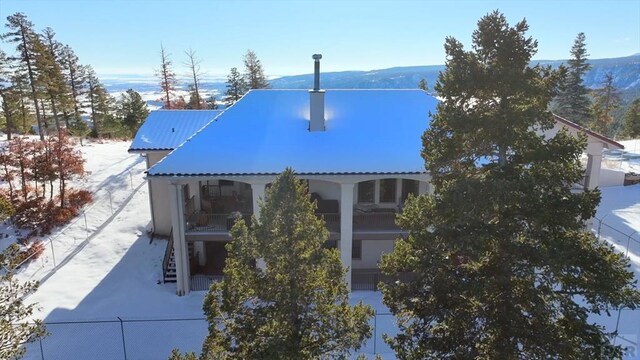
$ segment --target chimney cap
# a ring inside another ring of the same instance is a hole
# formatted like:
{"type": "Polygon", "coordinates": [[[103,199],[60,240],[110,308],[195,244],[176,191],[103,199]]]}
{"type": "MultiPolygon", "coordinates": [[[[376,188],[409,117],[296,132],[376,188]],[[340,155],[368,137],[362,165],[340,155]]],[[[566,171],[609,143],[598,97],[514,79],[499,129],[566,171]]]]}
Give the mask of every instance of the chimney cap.
{"type": "Polygon", "coordinates": [[[314,60],[319,61],[321,58],[322,60],[322,54],[313,54],[312,57],[314,60]]]}

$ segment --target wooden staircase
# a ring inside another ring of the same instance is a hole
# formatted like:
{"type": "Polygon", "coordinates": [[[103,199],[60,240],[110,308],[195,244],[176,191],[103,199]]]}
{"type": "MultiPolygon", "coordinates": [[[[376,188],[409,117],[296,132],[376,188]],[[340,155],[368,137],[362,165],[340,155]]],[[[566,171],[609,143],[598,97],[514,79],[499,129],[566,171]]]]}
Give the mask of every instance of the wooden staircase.
{"type": "MultiPolygon", "coordinates": [[[[167,247],[165,251],[165,255],[163,261],[163,283],[175,283],[177,280],[176,275],[177,277],[175,258],[173,243],[173,238],[172,234],[173,230],[172,228],[167,245],[167,247]]],[[[193,255],[194,251],[194,247],[193,243],[187,242],[188,254],[188,258],[191,259],[193,255]]]]}

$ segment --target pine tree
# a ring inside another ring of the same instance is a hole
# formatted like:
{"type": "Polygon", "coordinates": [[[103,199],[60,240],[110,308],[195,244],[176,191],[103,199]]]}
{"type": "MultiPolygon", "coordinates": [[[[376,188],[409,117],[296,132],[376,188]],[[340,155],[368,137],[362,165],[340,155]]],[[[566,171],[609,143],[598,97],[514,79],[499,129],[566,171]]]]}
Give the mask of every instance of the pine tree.
{"type": "Polygon", "coordinates": [[[19,54],[17,59],[25,66],[31,91],[31,97],[36,115],[40,139],[44,141],[44,129],[43,118],[38,107],[38,93],[36,89],[36,78],[38,69],[35,66],[35,56],[33,46],[38,38],[33,29],[34,24],[30,22],[23,13],[17,13],[7,17],[7,22],[6,27],[11,30],[0,37],[8,42],[16,43],[16,48],[19,54]]]}
{"type": "Polygon", "coordinates": [[[305,186],[296,178],[289,168],[275,180],[260,206],[260,220],[253,219],[249,229],[241,219],[231,230],[233,241],[226,246],[229,252],[224,271],[224,281],[213,285],[205,300],[204,309],[209,322],[209,333],[203,346],[202,359],[303,359],[340,358],[361,347],[363,341],[372,334],[368,321],[373,314],[371,307],[361,304],[350,306],[346,284],[343,279],[345,273],[337,249],[324,249],[323,245],[329,237],[324,222],[314,215],[315,204],[311,202],[305,186]],[[257,258],[265,259],[266,267],[263,271],[254,265],[257,258]]]}
{"type": "MultiPolygon", "coordinates": [[[[46,330],[41,320],[32,321],[31,317],[37,308],[37,304],[33,303],[28,305],[24,303],[24,296],[33,292],[37,289],[39,283],[35,282],[20,283],[11,272],[4,272],[0,277],[0,340],[0,359],[18,359],[23,357],[26,352],[25,344],[36,341],[46,335],[46,330]]],[[[19,261],[19,256],[20,250],[17,244],[13,244],[3,251],[0,255],[0,264],[5,268],[13,268],[19,261]]]]}
{"type": "Polygon", "coordinates": [[[93,126],[92,133],[93,137],[98,137],[105,133],[114,131],[113,127],[113,105],[114,101],[100,82],[92,68],[87,65],[86,75],[87,73],[87,85],[88,87],[87,96],[89,103],[91,113],[91,117],[93,126]],[[106,123],[112,124],[110,131],[103,131],[102,126],[106,123]]]}
{"type": "Polygon", "coordinates": [[[594,115],[594,120],[591,128],[596,131],[606,135],[611,135],[611,127],[613,124],[613,117],[612,112],[620,107],[621,98],[619,92],[613,84],[613,75],[610,73],[606,73],[603,82],[602,87],[598,88],[593,91],[594,100],[592,106],[592,111],[594,115]]]}
{"type": "Polygon", "coordinates": [[[263,70],[261,62],[257,57],[254,51],[248,50],[243,59],[244,64],[245,68],[244,78],[248,89],[261,89],[270,88],[270,84],[268,82],[263,70]]]}
{"type": "Polygon", "coordinates": [[[80,119],[83,113],[81,98],[86,92],[86,68],[79,64],[79,60],[70,46],[66,45],[61,48],[61,58],[62,66],[65,72],[65,77],[67,84],[70,89],[71,100],[73,105],[73,116],[70,114],[65,114],[65,120],[68,129],[70,127],[72,122],[80,119]]]}
{"type": "Polygon", "coordinates": [[[37,124],[37,119],[33,111],[35,109],[29,104],[30,100],[30,89],[28,81],[28,76],[23,65],[18,65],[18,66],[10,79],[12,92],[15,96],[19,109],[18,118],[15,123],[17,130],[22,133],[28,133],[32,130],[32,125],[37,124]]]}
{"type": "Polygon", "coordinates": [[[57,133],[60,134],[62,130],[60,121],[63,113],[68,113],[72,107],[71,92],[66,83],[61,60],[62,44],[54,40],[55,32],[50,28],[45,28],[41,36],[41,40],[36,42],[37,53],[36,62],[40,64],[39,68],[42,69],[38,77],[38,81],[43,88],[43,92],[50,105],[51,113],[56,126],[57,133]]]}
{"type": "Polygon", "coordinates": [[[3,104],[0,108],[2,116],[4,119],[4,130],[7,135],[7,140],[11,140],[12,134],[15,130],[16,126],[15,126],[19,111],[17,98],[15,93],[12,92],[13,85],[10,83],[12,75],[9,65],[9,60],[4,52],[0,48],[0,100],[3,104]]]}
{"type": "Polygon", "coordinates": [[[231,105],[240,99],[244,94],[247,90],[247,85],[244,78],[234,66],[227,77],[226,91],[224,100],[227,105],[231,105]]]}
{"type": "Polygon", "coordinates": [[[629,105],[625,114],[623,118],[623,128],[622,135],[628,138],[634,139],[640,137],[640,98],[637,98],[629,105]]]}
{"type": "Polygon", "coordinates": [[[192,77],[193,81],[190,85],[191,93],[191,98],[189,102],[189,108],[196,109],[203,109],[205,106],[202,98],[200,95],[199,88],[201,80],[202,73],[201,72],[201,60],[197,58],[194,50],[190,49],[184,53],[187,55],[187,61],[185,64],[188,68],[192,77]]]}
{"type": "Polygon", "coordinates": [[[550,138],[541,137],[537,131],[554,128],[554,119],[547,106],[554,95],[559,75],[549,67],[529,66],[538,43],[526,35],[529,25],[523,20],[511,28],[504,16],[497,11],[482,17],[472,37],[472,51],[466,51],[457,39],[447,38],[445,48],[447,56],[446,69],[440,73],[435,89],[443,99],[424,134],[422,153],[435,193],[410,199],[405,206],[398,223],[409,232],[408,238],[396,240],[394,252],[383,258],[381,268],[387,274],[400,280],[383,286],[384,302],[398,319],[400,333],[387,339],[399,359],[606,359],[618,357],[621,349],[612,346],[604,329],[587,320],[588,315],[621,306],[635,308],[640,302],[640,293],[635,289],[627,258],[585,230],[585,222],[594,215],[600,196],[596,190],[573,194],[570,187],[582,178],[581,154],[586,142],[563,131],[550,138]]]}
{"type": "Polygon", "coordinates": [[[147,105],[139,94],[131,88],[124,93],[121,96],[117,104],[117,108],[116,113],[122,124],[127,130],[129,137],[133,137],[142,123],[143,123],[149,114],[149,111],[147,105]]]}
{"type": "Polygon", "coordinates": [[[584,84],[583,79],[584,75],[590,70],[591,66],[587,61],[588,54],[586,49],[585,38],[585,34],[581,32],[577,36],[571,50],[572,59],[568,60],[566,78],[565,76],[560,85],[561,90],[555,101],[554,112],[558,115],[581,125],[586,125],[591,122],[593,115],[591,111],[591,102],[589,96],[589,91],[584,84]]]}
{"type": "Polygon", "coordinates": [[[173,104],[171,100],[177,84],[176,75],[172,67],[172,62],[170,59],[170,54],[166,52],[164,47],[161,43],[161,49],[160,53],[161,59],[161,64],[160,69],[156,70],[156,76],[160,80],[160,84],[161,90],[164,95],[163,100],[165,104],[163,108],[169,109],[173,108],[173,104]]]}
{"type": "Polygon", "coordinates": [[[428,85],[426,80],[425,79],[421,79],[418,85],[418,88],[424,91],[428,91],[428,85]]]}

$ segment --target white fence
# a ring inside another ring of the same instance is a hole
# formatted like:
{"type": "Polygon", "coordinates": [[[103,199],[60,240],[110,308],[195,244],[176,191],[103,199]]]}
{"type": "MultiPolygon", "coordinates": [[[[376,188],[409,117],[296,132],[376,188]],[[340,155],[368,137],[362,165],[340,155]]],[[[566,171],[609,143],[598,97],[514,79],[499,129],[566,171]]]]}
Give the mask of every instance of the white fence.
{"type": "Polygon", "coordinates": [[[143,172],[139,170],[128,170],[109,179],[108,185],[101,188],[93,193],[93,202],[81,210],[79,216],[61,229],[54,229],[53,234],[40,240],[44,243],[44,251],[40,254],[35,254],[27,258],[15,267],[11,269],[4,268],[5,271],[11,271],[19,278],[24,281],[29,280],[36,280],[43,282],[71,259],[76,254],[95,236],[116,217],[134,195],[146,182],[143,177],[143,172]]]}

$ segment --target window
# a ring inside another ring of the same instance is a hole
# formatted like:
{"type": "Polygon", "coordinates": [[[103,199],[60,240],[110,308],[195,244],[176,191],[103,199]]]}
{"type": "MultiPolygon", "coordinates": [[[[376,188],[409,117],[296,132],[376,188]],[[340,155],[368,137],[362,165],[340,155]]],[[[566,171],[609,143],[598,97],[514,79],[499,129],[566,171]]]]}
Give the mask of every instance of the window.
{"type": "Polygon", "coordinates": [[[415,180],[402,179],[402,191],[401,200],[404,204],[404,202],[407,198],[409,194],[418,195],[419,191],[418,192],[419,182],[415,180]]]}
{"type": "Polygon", "coordinates": [[[353,240],[352,243],[352,259],[361,259],[362,251],[362,241],[360,240],[353,240]]]}
{"type": "Polygon", "coordinates": [[[396,183],[397,183],[396,179],[384,179],[380,181],[380,189],[379,193],[380,197],[380,203],[396,203],[396,183]]]}
{"type": "Polygon", "coordinates": [[[358,183],[358,203],[374,203],[375,201],[374,197],[375,189],[375,181],[374,180],[368,181],[358,183]]]}

